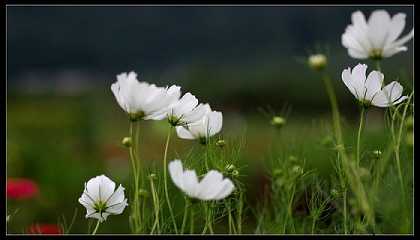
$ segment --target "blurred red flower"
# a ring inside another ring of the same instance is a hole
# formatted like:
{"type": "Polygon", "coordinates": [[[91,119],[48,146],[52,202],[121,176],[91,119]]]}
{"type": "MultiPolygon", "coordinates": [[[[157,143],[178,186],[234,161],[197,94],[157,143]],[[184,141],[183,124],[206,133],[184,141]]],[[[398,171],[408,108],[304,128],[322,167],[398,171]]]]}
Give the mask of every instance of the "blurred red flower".
{"type": "Polygon", "coordinates": [[[6,194],[7,198],[14,199],[26,199],[31,198],[38,194],[39,190],[38,185],[33,181],[29,179],[19,178],[10,178],[7,180],[6,187],[6,194]]]}
{"type": "Polygon", "coordinates": [[[33,224],[27,229],[27,233],[30,234],[63,234],[63,231],[61,227],[55,224],[33,224]]]}

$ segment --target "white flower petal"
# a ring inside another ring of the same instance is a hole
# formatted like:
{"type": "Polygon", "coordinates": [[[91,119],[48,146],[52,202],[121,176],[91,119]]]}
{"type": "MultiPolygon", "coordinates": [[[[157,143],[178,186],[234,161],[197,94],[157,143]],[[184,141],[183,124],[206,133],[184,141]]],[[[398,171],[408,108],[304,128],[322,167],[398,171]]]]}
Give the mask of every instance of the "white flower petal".
{"type": "Polygon", "coordinates": [[[105,201],[106,201],[107,206],[116,205],[114,204],[120,203],[124,200],[125,196],[124,192],[125,188],[120,184],[116,191],[111,194],[105,201]]]}
{"type": "Polygon", "coordinates": [[[402,13],[398,13],[392,17],[392,19],[389,25],[388,33],[386,41],[386,45],[387,45],[391,43],[397,39],[401,34],[404,29],[405,25],[405,22],[406,14],[402,13]]]}
{"type": "Polygon", "coordinates": [[[379,49],[383,49],[388,33],[388,27],[390,24],[391,20],[390,16],[387,11],[383,10],[375,10],[371,15],[368,21],[368,24],[369,28],[368,35],[371,42],[373,48],[379,49]]]}
{"type": "Polygon", "coordinates": [[[358,96],[356,94],[356,90],[354,86],[352,84],[352,80],[351,69],[350,67],[344,70],[343,69],[342,76],[342,80],[346,86],[350,91],[357,99],[358,96]]]}
{"type": "Polygon", "coordinates": [[[381,91],[382,81],[383,83],[384,76],[381,72],[375,71],[373,71],[368,75],[365,86],[367,90],[366,93],[365,99],[366,99],[369,101],[371,101],[376,93],[380,91],[381,91]]]}
{"type": "Polygon", "coordinates": [[[194,170],[185,170],[183,174],[182,183],[182,187],[181,189],[185,192],[191,197],[196,197],[197,195],[198,179],[194,170]]]}
{"type": "Polygon", "coordinates": [[[218,189],[219,188],[219,184],[223,179],[223,175],[217,171],[215,170],[210,170],[204,177],[199,184],[199,190],[198,197],[203,200],[207,200],[211,199],[211,196],[215,195],[215,193],[218,189]]]}
{"type": "Polygon", "coordinates": [[[355,93],[358,99],[361,100],[365,96],[366,92],[365,83],[366,79],[366,75],[367,65],[365,64],[357,64],[353,69],[351,75],[351,79],[352,77],[351,83],[355,90],[355,93]]]}
{"type": "Polygon", "coordinates": [[[184,139],[194,139],[197,138],[193,135],[192,134],[189,130],[182,126],[177,126],[176,129],[177,134],[179,138],[184,139]]]}
{"type": "Polygon", "coordinates": [[[169,163],[168,167],[171,178],[174,183],[178,188],[182,188],[183,170],[182,162],[180,160],[176,159],[169,163]]]}
{"type": "Polygon", "coordinates": [[[122,202],[111,205],[106,210],[107,213],[114,214],[121,214],[125,208],[127,205],[128,207],[127,200],[128,199],[124,199],[124,201],[122,201],[122,202]]]}
{"type": "Polygon", "coordinates": [[[219,191],[214,198],[215,200],[219,200],[224,198],[231,194],[234,189],[234,185],[230,179],[225,179],[220,183],[221,187],[219,191]]]}
{"type": "Polygon", "coordinates": [[[209,136],[212,136],[216,134],[221,131],[223,122],[223,117],[221,112],[214,111],[209,113],[208,114],[208,121],[209,125],[208,126],[209,136]]]}

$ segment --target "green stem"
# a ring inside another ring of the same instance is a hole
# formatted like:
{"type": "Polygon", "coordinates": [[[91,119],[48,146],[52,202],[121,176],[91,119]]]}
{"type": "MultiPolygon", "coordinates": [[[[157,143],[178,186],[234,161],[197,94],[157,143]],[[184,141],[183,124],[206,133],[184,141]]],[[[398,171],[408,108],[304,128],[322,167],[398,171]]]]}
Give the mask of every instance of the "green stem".
{"type": "Polygon", "coordinates": [[[362,107],[360,115],[360,120],[358,132],[357,138],[357,142],[356,159],[356,166],[359,167],[360,161],[360,146],[361,134],[364,126],[365,118],[365,107],[362,107]]]}
{"type": "Polygon", "coordinates": [[[95,228],[93,232],[92,231],[92,235],[95,235],[98,229],[100,224],[100,220],[98,220],[95,228]]]}
{"type": "Polygon", "coordinates": [[[311,234],[314,234],[315,227],[316,225],[317,217],[315,216],[314,215],[312,221],[311,234]]]}
{"type": "Polygon", "coordinates": [[[404,123],[405,125],[405,120],[407,111],[410,104],[411,97],[413,96],[414,92],[415,91],[413,91],[407,100],[406,105],[405,105],[400,123],[398,135],[396,144],[395,145],[395,156],[398,170],[398,174],[401,188],[404,205],[404,209],[405,208],[406,202],[406,197],[404,184],[403,177],[401,169],[400,156],[400,150],[401,140],[403,129],[404,123]]]}
{"type": "Polygon", "coordinates": [[[343,144],[342,133],[340,122],[340,114],[338,108],[338,106],[335,93],[329,75],[325,73],[322,78],[327,94],[328,95],[332,110],[332,117],[335,135],[337,140],[338,144],[343,144]]]}
{"type": "Polygon", "coordinates": [[[190,205],[189,201],[187,197],[185,197],[185,201],[184,214],[182,224],[181,230],[181,234],[185,233],[184,232],[184,229],[186,224],[188,209],[190,206],[190,205]]]}
{"type": "Polygon", "coordinates": [[[343,219],[344,223],[343,221],[344,229],[344,234],[347,234],[348,233],[347,224],[347,190],[344,190],[343,195],[343,215],[344,221],[343,219]]]}
{"type": "Polygon", "coordinates": [[[380,64],[381,60],[377,59],[379,60],[375,60],[376,68],[376,70],[381,72],[381,62],[380,64]]]}
{"type": "Polygon", "coordinates": [[[159,207],[160,207],[158,195],[156,192],[153,181],[153,179],[150,179],[150,185],[152,193],[153,203],[154,210],[155,214],[155,221],[152,227],[151,234],[155,233],[154,232],[154,230],[157,226],[157,228],[158,233],[160,233],[159,216],[159,207]]]}
{"type": "Polygon", "coordinates": [[[167,182],[167,156],[168,148],[173,127],[171,126],[168,132],[168,133],[165,146],[164,157],[164,188],[165,192],[166,200],[174,227],[175,233],[178,234],[177,226],[176,223],[172,208],[170,203],[168,191],[167,182]]]}
{"type": "Polygon", "coordinates": [[[237,233],[240,234],[242,233],[242,219],[243,203],[243,194],[241,190],[240,192],[239,199],[239,203],[237,219],[237,233]]]}
{"type": "Polygon", "coordinates": [[[194,232],[194,213],[193,208],[194,210],[193,206],[191,206],[190,213],[190,234],[193,234],[194,232]]]}
{"type": "Polygon", "coordinates": [[[139,192],[138,194],[139,189],[138,182],[139,184],[138,167],[138,162],[136,156],[136,149],[137,139],[135,138],[134,129],[134,122],[130,121],[129,131],[130,137],[133,141],[132,144],[129,149],[133,175],[134,179],[134,199],[132,209],[132,215],[134,223],[134,231],[137,233],[139,230],[139,224],[140,220],[139,211],[139,201],[138,196],[139,198],[139,192]]]}

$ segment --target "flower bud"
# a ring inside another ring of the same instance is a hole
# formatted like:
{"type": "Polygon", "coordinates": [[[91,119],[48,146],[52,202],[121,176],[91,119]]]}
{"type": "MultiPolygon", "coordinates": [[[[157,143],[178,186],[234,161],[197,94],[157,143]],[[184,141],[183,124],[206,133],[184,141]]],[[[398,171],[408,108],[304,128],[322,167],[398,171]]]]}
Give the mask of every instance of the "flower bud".
{"type": "Polygon", "coordinates": [[[316,54],[309,56],[308,61],[308,65],[313,69],[318,71],[321,70],[326,67],[327,63],[327,59],[325,55],[321,54],[316,54]]]}
{"type": "Polygon", "coordinates": [[[322,145],[327,147],[332,145],[334,144],[334,140],[332,136],[330,135],[328,135],[324,137],[321,141],[321,143],[322,145]]]}
{"type": "Polygon", "coordinates": [[[131,147],[132,145],[132,141],[131,137],[124,137],[122,141],[122,144],[126,147],[131,147]]]}
{"type": "Polygon", "coordinates": [[[278,177],[282,175],[283,173],[282,169],[274,169],[273,174],[273,176],[278,177]]]}
{"type": "Polygon", "coordinates": [[[335,198],[339,196],[339,194],[338,190],[334,189],[331,189],[331,196],[335,198]]]}
{"type": "Polygon", "coordinates": [[[145,198],[149,196],[149,194],[147,190],[143,189],[139,189],[138,195],[141,197],[145,197],[145,198]]]}
{"type": "Polygon", "coordinates": [[[379,150],[375,150],[374,149],[373,154],[378,160],[382,154],[383,153],[379,150]]]}
{"type": "Polygon", "coordinates": [[[286,124],[286,120],[283,118],[279,116],[274,116],[271,121],[271,123],[270,121],[271,125],[276,126],[274,127],[280,128],[286,124]]]}
{"type": "Polygon", "coordinates": [[[152,173],[149,175],[150,180],[151,179],[152,180],[157,178],[156,174],[152,173]]]}
{"type": "Polygon", "coordinates": [[[408,117],[405,123],[406,127],[408,130],[412,130],[413,128],[414,123],[414,119],[413,116],[409,116],[411,117],[408,117]]]}
{"type": "Polygon", "coordinates": [[[408,132],[406,136],[406,142],[408,145],[413,146],[414,142],[414,133],[412,132],[408,132]]]}
{"type": "Polygon", "coordinates": [[[233,176],[238,176],[239,174],[238,170],[233,170],[232,173],[233,176]]]}
{"type": "Polygon", "coordinates": [[[225,144],[225,140],[221,139],[216,142],[216,146],[221,147],[221,148],[225,146],[226,142],[225,144]]]}
{"type": "Polygon", "coordinates": [[[292,172],[294,172],[294,173],[299,175],[303,174],[303,169],[298,165],[296,165],[292,167],[292,172]]]}
{"type": "Polygon", "coordinates": [[[236,167],[232,164],[227,165],[225,168],[227,171],[233,171],[235,168],[236,167]]]}
{"type": "Polygon", "coordinates": [[[296,156],[292,155],[291,156],[290,155],[288,159],[290,163],[297,164],[298,162],[298,158],[296,156]]]}

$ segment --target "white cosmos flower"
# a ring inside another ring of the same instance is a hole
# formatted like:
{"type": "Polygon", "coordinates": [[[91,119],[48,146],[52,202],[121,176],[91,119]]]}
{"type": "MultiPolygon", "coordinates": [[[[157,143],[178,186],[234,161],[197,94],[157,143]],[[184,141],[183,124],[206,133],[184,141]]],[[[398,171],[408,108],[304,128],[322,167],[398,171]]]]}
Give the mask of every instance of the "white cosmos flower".
{"type": "Polygon", "coordinates": [[[184,126],[195,122],[203,118],[205,114],[211,111],[209,104],[198,104],[198,100],[195,96],[188,92],[188,93],[184,94],[183,97],[166,108],[160,113],[156,114],[152,117],[160,119],[167,117],[170,124],[174,126],[184,126]]]}
{"type": "Polygon", "coordinates": [[[176,160],[171,161],[168,166],[171,178],[175,185],[191,198],[196,198],[202,200],[219,200],[224,198],[231,194],[234,189],[234,185],[231,180],[227,178],[223,179],[223,175],[219,172],[215,170],[211,170],[205,175],[201,181],[198,180],[195,170],[184,170],[182,164],[180,160],[174,159],[176,160]]]}
{"type": "Polygon", "coordinates": [[[410,33],[397,40],[403,31],[405,26],[405,21],[406,15],[402,13],[398,13],[391,18],[387,11],[383,10],[375,10],[370,16],[367,22],[362,12],[357,11],[352,14],[352,24],[348,25],[341,39],[343,46],[348,49],[348,53],[351,57],[359,59],[373,58],[374,59],[380,59],[384,57],[389,57],[401,51],[406,51],[408,47],[402,46],[414,36],[414,29],[411,30],[410,33]]]}
{"type": "Polygon", "coordinates": [[[408,98],[406,96],[402,96],[403,88],[398,82],[394,81],[382,88],[384,76],[381,72],[373,71],[366,77],[367,65],[363,64],[359,64],[353,68],[352,71],[350,67],[342,71],[342,80],[347,87],[356,98],[365,106],[372,105],[379,107],[388,107],[399,103],[408,98]]]}
{"type": "Polygon", "coordinates": [[[127,112],[132,120],[142,119],[147,120],[149,119],[160,120],[164,118],[164,116],[159,119],[154,116],[165,108],[178,100],[181,94],[179,86],[174,85],[168,88],[157,87],[155,84],[150,84],[146,82],[139,82],[137,79],[137,75],[134,71],[129,73],[122,73],[117,76],[117,81],[111,85],[111,89],[117,101],[123,110],[127,112]]]}
{"type": "Polygon", "coordinates": [[[87,211],[86,218],[95,218],[102,222],[106,220],[109,215],[114,215],[121,214],[127,205],[127,200],[124,196],[124,188],[120,185],[115,191],[115,183],[104,175],[100,175],[89,180],[85,185],[84,191],[78,201],[85,207],[87,211]]]}
{"type": "Polygon", "coordinates": [[[210,105],[206,104],[205,106],[207,112],[202,118],[197,121],[187,125],[183,126],[177,126],[176,131],[179,138],[186,139],[199,139],[202,143],[206,143],[207,139],[221,131],[222,127],[223,119],[222,113],[217,111],[211,111],[210,105]]]}

